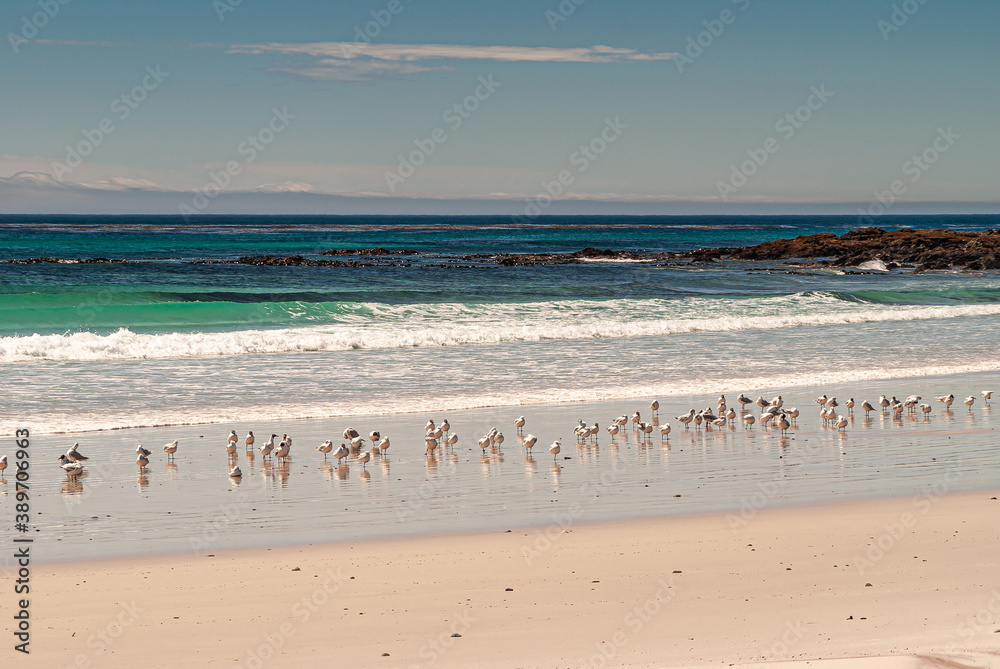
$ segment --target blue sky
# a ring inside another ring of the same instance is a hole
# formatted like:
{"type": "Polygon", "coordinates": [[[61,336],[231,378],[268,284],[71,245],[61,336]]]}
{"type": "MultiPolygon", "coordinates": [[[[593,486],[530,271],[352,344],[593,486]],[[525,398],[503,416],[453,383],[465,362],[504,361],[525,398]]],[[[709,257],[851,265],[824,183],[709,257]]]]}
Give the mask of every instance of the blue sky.
{"type": "Polygon", "coordinates": [[[867,204],[899,182],[893,207],[938,202],[996,211],[1000,136],[999,42],[1000,4],[992,0],[883,2],[878,0],[717,0],[711,1],[507,0],[503,3],[449,0],[289,0],[179,0],[165,4],[107,0],[7,0],[0,10],[0,211],[102,210],[177,211],[182,203],[197,212],[222,213],[243,193],[279,211],[297,199],[335,214],[339,202],[370,202],[373,211],[400,211],[411,201],[475,201],[504,212],[537,204],[548,214],[571,201],[585,210],[587,201],[666,213],[696,205],[739,211],[763,204],[867,204]],[[78,164],[68,147],[89,153],[78,164]],[[544,187],[557,194],[551,207],[544,187]],[[420,166],[400,165],[400,155],[420,166]]]}

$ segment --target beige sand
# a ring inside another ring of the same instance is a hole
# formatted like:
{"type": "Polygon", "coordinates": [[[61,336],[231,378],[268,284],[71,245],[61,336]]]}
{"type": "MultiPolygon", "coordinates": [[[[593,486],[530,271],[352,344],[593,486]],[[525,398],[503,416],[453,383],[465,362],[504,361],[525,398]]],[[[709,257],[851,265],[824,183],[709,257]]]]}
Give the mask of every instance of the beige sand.
{"type": "MultiPolygon", "coordinates": [[[[823,669],[904,668],[923,666],[1000,666],[1000,553],[1000,502],[992,491],[861,501],[804,508],[753,511],[576,526],[568,515],[544,529],[234,552],[39,566],[34,570],[31,609],[34,627],[30,658],[17,654],[21,667],[146,667],[573,667],[768,666],[805,667],[804,658],[849,658],[822,664],[823,669]],[[965,656],[960,664],[940,664],[919,654],[965,656]]],[[[13,655],[9,641],[0,652],[3,667],[13,655]]],[[[359,523],[365,522],[364,510],[354,512],[359,523]]],[[[766,490],[755,504],[767,504],[766,490]]]]}

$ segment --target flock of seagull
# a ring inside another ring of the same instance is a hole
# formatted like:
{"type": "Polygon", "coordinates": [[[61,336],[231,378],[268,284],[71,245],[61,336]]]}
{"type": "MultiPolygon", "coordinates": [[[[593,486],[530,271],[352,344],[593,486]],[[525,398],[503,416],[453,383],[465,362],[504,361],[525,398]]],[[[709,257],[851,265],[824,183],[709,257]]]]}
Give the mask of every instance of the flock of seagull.
{"type": "MultiPolygon", "coordinates": [[[[801,413],[796,407],[785,408],[781,394],[769,400],[761,396],[754,401],[741,392],[736,400],[740,410],[728,405],[724,395],[720,395],[715,412],[710,406],[700,410],[693,409],[675,418],[687,430],[693,425],[695,430],[734,426],[739,419],[747,430],[758,424],[766,430],[773,424],[785,435],[801,413]],[[753,404],[761,410],[759,415],[753,414],[753,404]]],[[[352,426],[343,431],[344,442],[335,449],[332,441],[328,439],[314,449],[326,458],[330,453],[340,463],[351,455],[364,467],[373,459],[389,450],[390,439],[373,430],[366,438],[352,426]]],[[[903,401],[882,394],[874,405],[866,399],[858,403],[851,397],[843,403],[848,415],[857,407],[868,415],[873,412],[891,413],[894,417],[901,417],[904,412],[915,413],[918,409],[926,416],[932,412],[931,405],[923,402],[920,395],[910,395],[903,401]]],[[[671,423],[658,424],[659,401],[654,400],[650,405],[652,422],[643,421],[639,410],[630,416],[623,414],[613,419],[606,429],[613,441],[632,424],[632,430],[646,440],[657,428],[663,440],[671,433],[671,423]]],[[[438,449],[455,447],[459,438],[445,418],[439,425],[432,418],[425,426],[425,453],[430,458],[438,449]]],[[[824,424],[843,432],[850,423],[848,417],[836,410],[841,405],[836,398],[825,394],[815,400],[824,424]]],[[[293,439],[285,433],[276,444],[277,434],[271,434],[267,440],[256,448],[265,460],[270,457],[288,461],[293,439]]],[[[89,458],[78,451],[79,443],[75,444],[59,457],[60,466],[71,479],[84,473],[84,464],[89,458]]],[[[230,463],[229,476],[235,479],[242,477],[242,471],[236,463],[240,439],[233,429],[227,438],[226,449],[230,463]]],[[[537,436],[524,433],[526,418],[520,415],[514,422],[517,440],[530,455],[538,440],[537,436]]],[[[500,450],[505,440],[503,433],[494,427],[476,442],[485,454],[488,449],[500,450]]],[[[578,443],[596,439],[600,429],[596,422],[590,425],[581,419],[573,430],[578,443]]],[[[136,462],[141,474],[149,464],[152,452],[141,445],[136,446],[136,462]]],[[[252,455],[257,439],[250,430],[243,440],[245,451],[252,455]]],[[[172,460],[179,447],[179,439],[162,446],[168,460],[172,460]]],[[[561,451],[561,440],[554,440],[548,448],[555,461],[561,451]]],[[[935,397],[948,408],[957,400],[953,393],[935,397]]],[[[971,395],[962,400],[971,411],[978,398],[971,395]]],[[[979,393],[987,406],[993,392],[985,390],[979,393]]],[[[6,455],[0,458],[0,477],[8,465],[6,455]]]]}

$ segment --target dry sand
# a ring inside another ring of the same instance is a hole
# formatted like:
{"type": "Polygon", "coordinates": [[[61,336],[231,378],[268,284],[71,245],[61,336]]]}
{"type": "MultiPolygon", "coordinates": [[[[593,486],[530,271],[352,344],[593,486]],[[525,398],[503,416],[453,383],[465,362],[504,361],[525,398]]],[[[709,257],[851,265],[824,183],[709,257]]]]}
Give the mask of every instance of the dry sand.
{"type": "MultiPolygon", "coordinates": [[[[0,667],[477,667],[530,668],[720,666],[814,667],[819,657],[821,669],[1000,666],[1000,504],[994,491],[855,501],[818,506],[578,525],[568,516],[548,528],[339,544],[36,565],[32,578],[31,609],[33,628],[30,657],[13,652],[11,641],[0,651],[0,667]]],[[[358,523],[366,522],[364,510],[353,512],[358,523]]]]}

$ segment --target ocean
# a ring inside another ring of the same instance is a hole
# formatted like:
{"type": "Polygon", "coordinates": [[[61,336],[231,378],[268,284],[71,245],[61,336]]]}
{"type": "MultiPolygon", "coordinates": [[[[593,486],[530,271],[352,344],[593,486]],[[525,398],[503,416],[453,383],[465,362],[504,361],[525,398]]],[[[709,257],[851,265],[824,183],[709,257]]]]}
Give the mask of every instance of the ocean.
{"type": "MultiPolygon", "coordinates": [[[[0,218],[0,260],[40,257],[127,259],[129,263],[0,264],[0,433],[14,467],[13,430],[30,429],[32,520],[38,560],[59,560],[361,539],[422,533],[556,526],[570,513],[572,523],[724,510],[736,528],[761,507],[868,496],[924,494],[991,487],[1000,464],[990,403],[964,407],[961,398],[992,387],[1000,371],[996,331],[1000,312],[1000,275],[994,272],[864,272],[733,262],[698,263],[594,262],[510,267],[484,263],[475,254],[577,251],[585,247],[663,251],[752,244],[770,239],[857,228],[855,217],[564,217],[516,227],[506,218],[269,217],[217,216],[186,222],[170,217],[5,217],[0,218]],[[803,413],[789,433],[734,424],[712,430],[685,429],[672,417],[738,394],[783,396],[803,413]],[[812,399],[822,392],[860,400],[919,392],[934,406],[931,414],[852,413],[846,431],[821,422],[812,399]],[[323,250],[379,247],[419,252],[391,258],[398,266],[320,267],[219,264],[246,255],[317,256],[323,250]],[[313,450],[325,438],[338,444],[347,425],[391,437],[392,449],[365,465],[351,457],[340,467],[313,450]],[[224,449],[229,430],[294,436],[293,458],[275,463],[243,448],[230,460],[224,449]],[[655,424],[672,423],[671,435],[605,434],[610,418],[638,410],[655,424]],[[461,440],[425,456],[423,424],[447,416],[461,440]],[[68,478],[54,459],[76,441],[89,458],[83,477],[68,478]],[[522,413],[539,441],[534,453],[526,453],[511,421],[522,413]],[[580,444],[571,432],[578,419],[601,423],[600,437],[580,444]],[[505,445],[481,452],[475,441],[493,426],[508,433],[505,445]],[[153,449],[149,468],[137,469],[134,451],[139,442],[153,449]],[[175,460],[168,462],[159,445],[177,438],[181,444],[175,460]],[[950,410],[931,398],[950,391],[960,398],[950,410]],[[547,445],[560,438],[563,451],[553,458],[547,445]],[[649,415],[650,399],[660,399],[660,416],[649,415]],[[227,476],[234,463],[244,471],[241,480],[227,476]]],[[[1000,216],[884,217],[882,227],[985,229],[998,227],[1000,216]]],[[[0,475],[0,511],[14,515],[14,468],[0,475]]]]}
{"type": "MultiPolygon", "coordinates": [[[[129,264],[0,264],[0,363],[4,380],[0,435],[26,424],[43,434],[133,427],[450,410],[611,399],[1000,370],[995,330],[1000,312],[1000,275],[992,272],[883,272],[856,274],[830,269],[787,270],[767,265],[728,262],[669,266],[630,261],[518,267],[442,261],[469,254],[577,251],[585,247],[661,251],[743,245],[816,232],[842,233],[861,224],[855,216],[795,217],[550,217],[529,225],[512,225],[509,217],[204,216],[185,223],[178,217],[138,216],[0,216],[0,260],[40,257],[127,259],[129,264]],[[328,268],[205,264],[259,254],[316,256],[321,250],[375,247],[418,250],[401,266],[328,268]]],[[[878,221],[884,228],[990,229],[1000,226],[1000,216],[888,216],[878,221]]]]}

